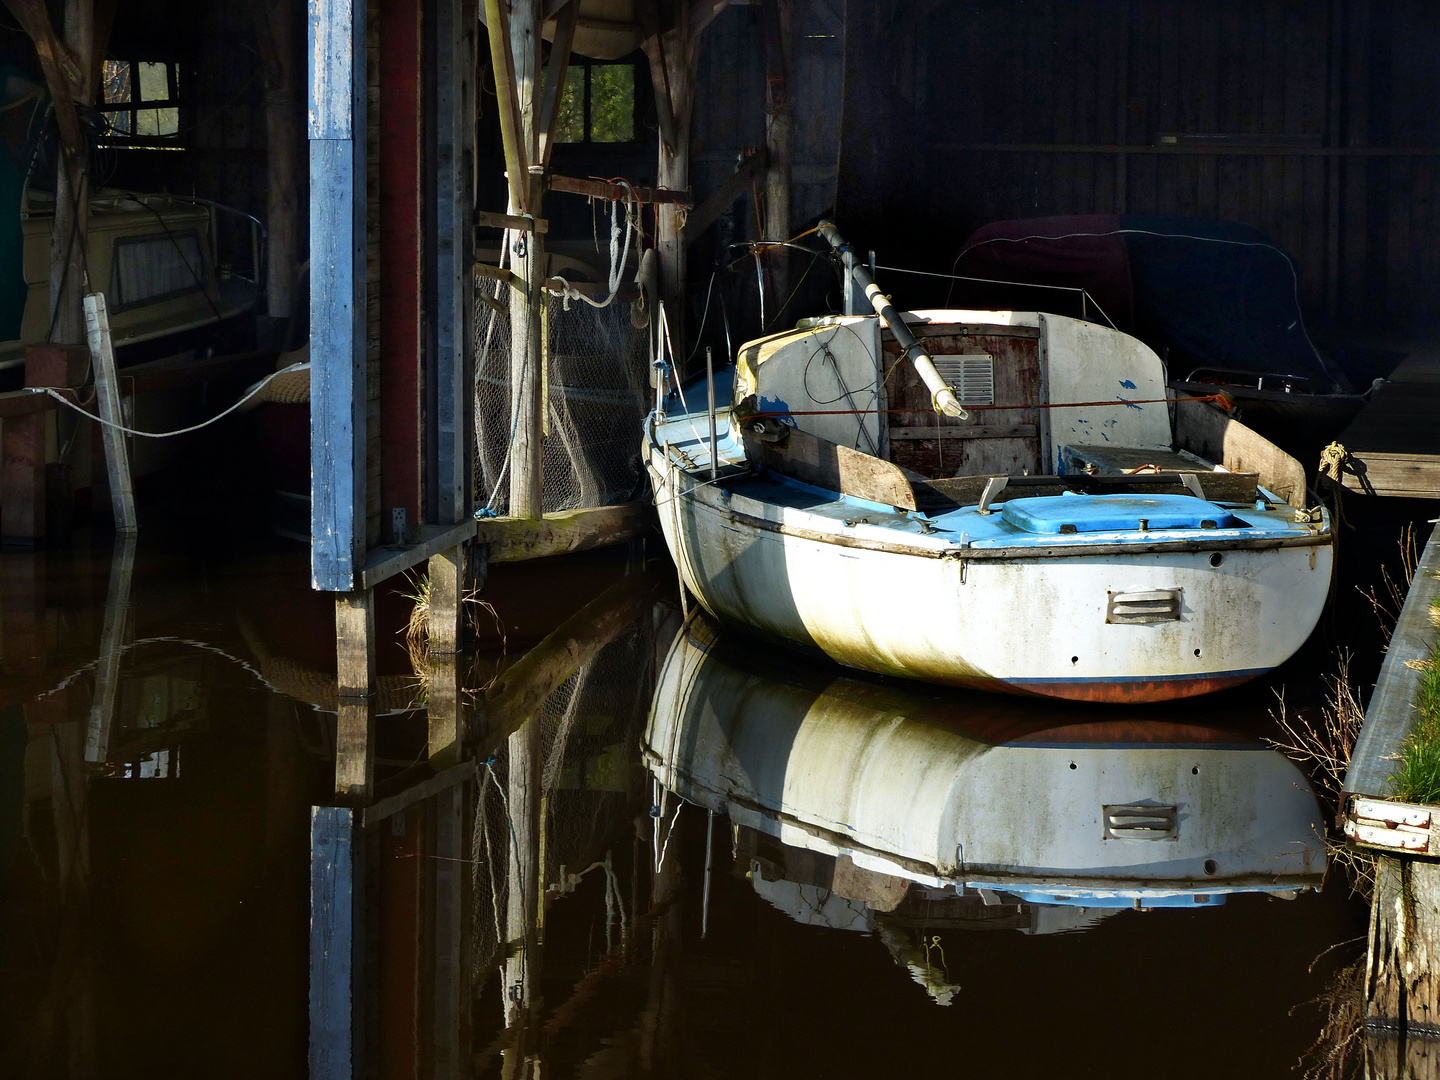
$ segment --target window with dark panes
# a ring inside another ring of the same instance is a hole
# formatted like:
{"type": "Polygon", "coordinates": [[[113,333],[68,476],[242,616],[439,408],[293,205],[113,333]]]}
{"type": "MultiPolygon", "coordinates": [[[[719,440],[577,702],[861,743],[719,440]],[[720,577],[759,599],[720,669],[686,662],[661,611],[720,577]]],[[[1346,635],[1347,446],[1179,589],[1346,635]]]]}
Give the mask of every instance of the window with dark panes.
{"type": "Polygon", "coordinates": [[[179,148],[180,114],[179,65],[166,61],[106,60],[103,67],[101,108],[109,125],[105,142],[118,147],[179,148]]]}
{"type": "Polygon", "coordinates": [[[572,63],[568,70],[556,125],[555,142],[560,143],[594,143],[617,144],[634,142],[636,135],[636,69],[634,64],[587,62],[572,63]]]}

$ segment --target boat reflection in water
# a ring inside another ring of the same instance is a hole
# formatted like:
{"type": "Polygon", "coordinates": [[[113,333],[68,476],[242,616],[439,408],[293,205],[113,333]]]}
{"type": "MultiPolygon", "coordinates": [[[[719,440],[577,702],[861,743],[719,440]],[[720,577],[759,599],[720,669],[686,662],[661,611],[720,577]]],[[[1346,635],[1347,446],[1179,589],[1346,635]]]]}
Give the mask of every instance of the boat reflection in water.
{"type": "Polygon", "coordinates": [[[1084,929],[1124,909],[1214,907],[1239,892],[1289,899],[1320,885],[1326,865],[1321,810],[1295,765],[1253,737],[1219,729],[1102,712],[877,682],[794,661],[762,659],[699,618],[679,632],[660,673],[646,737],[646,763],[665,790],[731,819],[737,860],[747,861],[755,893],[800,922],[877,933],[935,999],[947,1004],[954,989],[944,974],[938,930],[1015,929],[1032,935],[1084,929]]]}

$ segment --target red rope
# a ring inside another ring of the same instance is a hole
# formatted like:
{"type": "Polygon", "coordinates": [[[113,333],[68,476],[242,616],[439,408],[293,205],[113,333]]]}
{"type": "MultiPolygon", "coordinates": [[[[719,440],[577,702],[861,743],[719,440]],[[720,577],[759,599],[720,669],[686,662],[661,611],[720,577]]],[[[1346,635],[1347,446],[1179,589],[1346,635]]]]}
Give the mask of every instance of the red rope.
{"type": "MultiPolygon", "coordinates": [[[[1010,405],[993,404],[963,406],[967,411],[1081,408],[1126,405],[1138,405],[1177,402],[1211,402],[1221,406],[1228,412],[1231,400],[1223,394],[1201,396],[1160,399],[1148,399],[1047,403],[1037,403],[1010,405]]],[[[916,409],[893,408],[885,410],[782,410],[762,411],[748,414],[746,418],[754,417],[758,418],[788,416],[837,415],[871,415],[881,412],[889,414],[914,414],[924,411],[916,409]]]]}

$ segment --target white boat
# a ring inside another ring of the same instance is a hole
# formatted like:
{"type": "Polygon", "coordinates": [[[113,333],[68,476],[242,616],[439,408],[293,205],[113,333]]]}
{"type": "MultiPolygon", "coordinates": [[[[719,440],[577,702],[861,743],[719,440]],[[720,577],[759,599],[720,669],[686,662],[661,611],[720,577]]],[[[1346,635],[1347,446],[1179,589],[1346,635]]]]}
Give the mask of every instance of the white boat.
{"type": "Polygon", "coordinates": [[[728,818],[737,829],[737,856],[751,860],[755,890],[778,906],[809,912],[805,919],[840,928],[873,929],[876,914],[922,911],[931,922],[951,907],[961,923],[984,921],[1032,932],[1080,928],[1096,912],[1130,909],[1214,907],[1237,893],[1260,893],[1288,900],[1321,885],[1326,863],[1322,810],[1297,766],[1253,737],[1199,723],[1169,723],[1129,710],[1111,714],[1050,703],[1013,703],[976,695],[843,676],[835,671],[761,658],[696,615],[676,636],[660,672],[644,742],[646,764],[664,790],[728,818]],[[1023,920],[979,909],[1034,907],[1023,920]]]}
{"type": "Polygon", "coordinates": [[[1295,460],[1206,402],[1167,399],[1163,364],[1141,341],[1094,323],[1040,313],[947,310],[900,313],[866,280],[877,314],[823,317],[742,346],[735,365],[717,374],[713,437],[704,379],[673,390],[646,420],[644,448],[662,528],[685,585],[709,613],[777,640],[809,647],[858,669],[952,685],[1107,702],[1164,701],[1230,687],[1275,668],[1303,645],[1319,618],[1329,590],[1333,555],[1331,524],[1324,507],[1309,508],[1303,470],[1295,460]]]}

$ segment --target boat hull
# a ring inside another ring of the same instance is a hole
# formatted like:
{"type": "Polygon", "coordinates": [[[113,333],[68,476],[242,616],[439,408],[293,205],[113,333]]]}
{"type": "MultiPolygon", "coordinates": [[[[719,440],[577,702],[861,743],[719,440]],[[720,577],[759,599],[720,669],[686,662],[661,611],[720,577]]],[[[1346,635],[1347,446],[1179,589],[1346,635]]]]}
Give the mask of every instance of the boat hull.
{"type": "Polygon", "coordinates": [[[1277,667],[1302,645],[1316,624],[1327,596],[1333,555],[1328,533],[1250,547],[1229,543],[1168,543],[1118,552],[1115,545],[1076,546],[1061,556],[987,551],[968,558],[962,553],[879,543],[834,527],[834,520],[749,498],[695,480],[682,469],[665,469],[661,452],[651,452],[650,465],[662,528],[686,586],[713,616],[774,638],[823,653],[839,663],[862,670],[941,684],[1070,700],[1129,703],[1175,700],[1237,685],[1277,667]],[[1180,618],[1162,623],[1107,623],[1109,594],[1153,589],[1180,590],[1180,618]]]}

